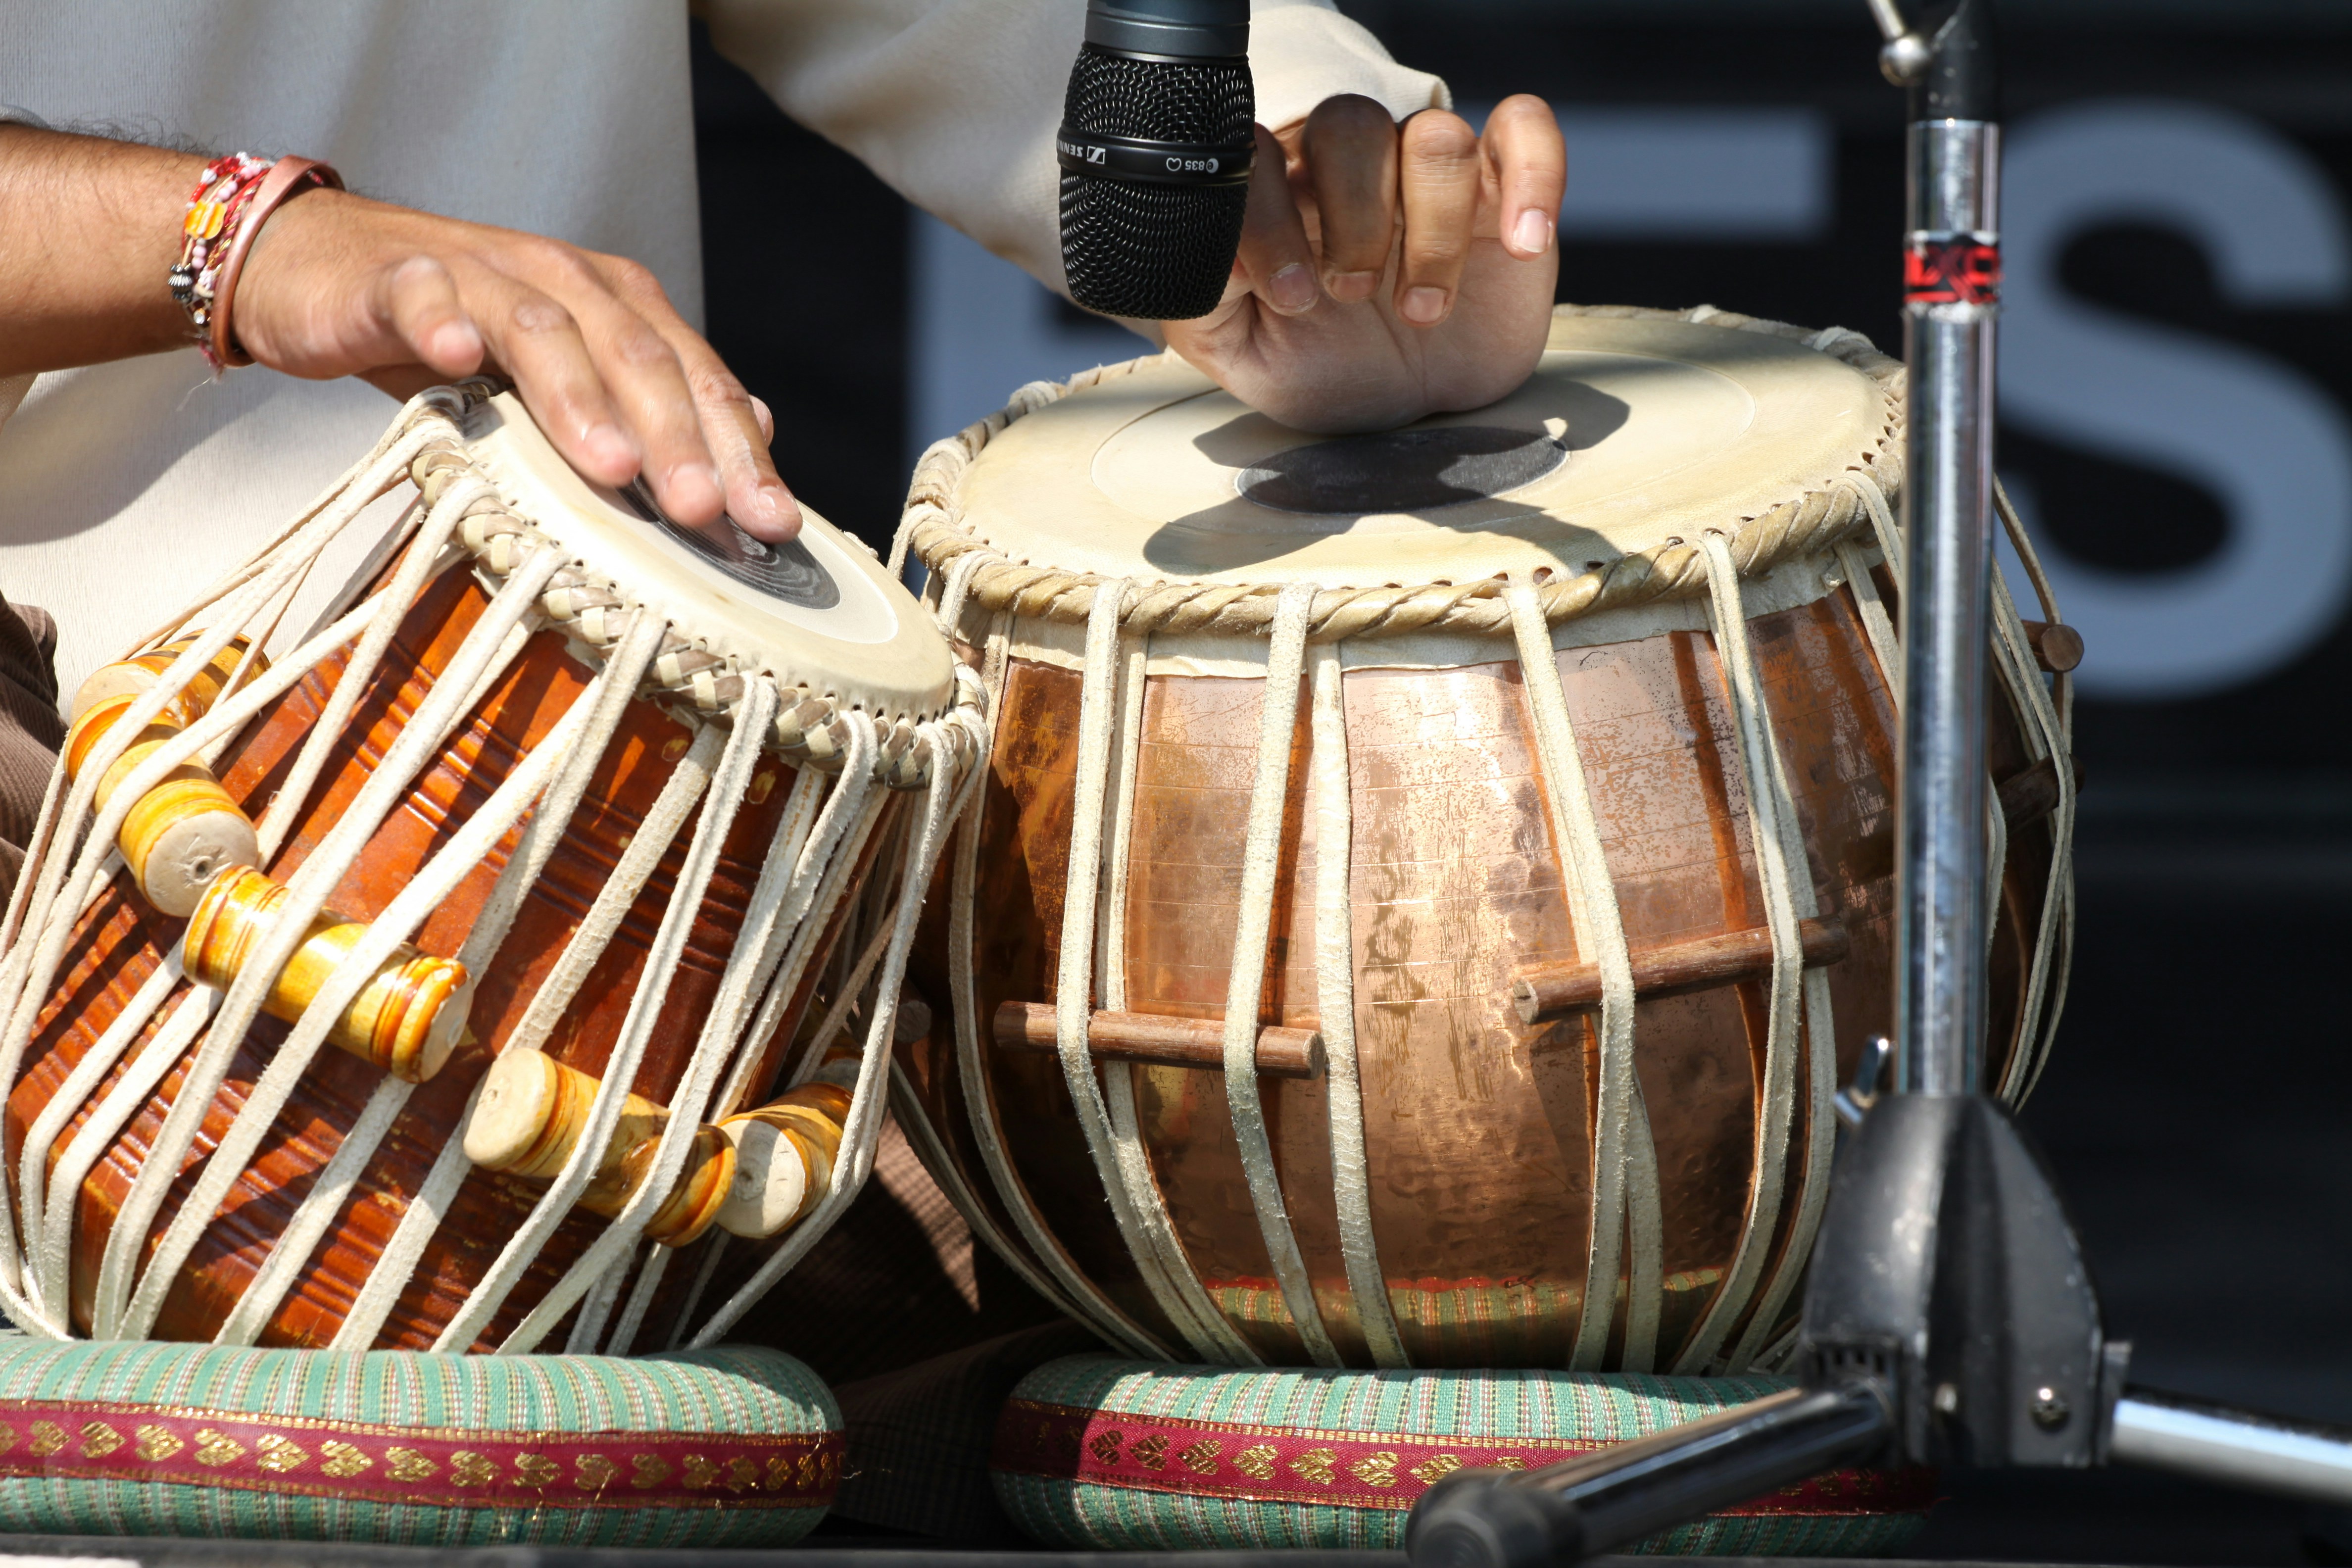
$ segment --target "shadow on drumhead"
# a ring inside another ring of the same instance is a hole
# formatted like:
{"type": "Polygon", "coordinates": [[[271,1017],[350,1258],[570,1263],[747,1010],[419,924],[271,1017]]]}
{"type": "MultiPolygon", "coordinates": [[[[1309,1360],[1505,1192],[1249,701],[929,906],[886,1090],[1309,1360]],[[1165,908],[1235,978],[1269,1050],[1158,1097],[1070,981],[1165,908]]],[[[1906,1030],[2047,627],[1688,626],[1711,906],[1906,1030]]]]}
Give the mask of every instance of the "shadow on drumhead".
{"type": "Polygon", "coordinates": [[[1239,416],[1194,438],[1194,448],[1232,474],[1235,500],[1168,521],[1147,540],[1142,553],[1154,565],[1172,573],[1200,570],[1196,548],[1204,535],[1218,536],[1219,567],[1231,569],[1280,557],[1300,546],[1299,533],[1319,536],[1344,532],[1367,515],[1412,513],[1435,525],[1474,531],[1539,512],[1510,502],[1509,495],[1553,474],[1575,452],[1594,447],[1625,425],[1631,411],[1625,401],[1581,383],[1562,381],[1546,404],[1547,420],[1561,422],[1564,431],[1490,423],[1420,423],[1392,431],[1276,443],[1296,435],[1257,413],[1239,416]],[[1268,530],[1261,508],[1299,518],[1296,526],[1268,530]],[[1449,509],[1475,503],[1475,511],[1447,516],[1449,509]]]}

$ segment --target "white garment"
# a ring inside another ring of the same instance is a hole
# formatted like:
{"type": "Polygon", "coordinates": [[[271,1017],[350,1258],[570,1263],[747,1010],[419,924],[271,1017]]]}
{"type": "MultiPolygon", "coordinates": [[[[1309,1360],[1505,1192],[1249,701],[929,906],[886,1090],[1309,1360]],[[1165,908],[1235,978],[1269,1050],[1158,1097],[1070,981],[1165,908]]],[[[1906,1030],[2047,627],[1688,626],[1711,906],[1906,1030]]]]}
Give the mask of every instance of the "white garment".
{"type": "MultiPolygon", "coordinates": [[[[456,216],[542,233],[646,263],[689,321],[702,318],[686,5],[639,0],[0,0],[0,104],[18,105],[59,129],[325,159],[362,193],[456,216]]],[[[250,368],[211,384],[194,350],[42,376],[0,430],[0,594],[48,609],[60,623],[59,676],[64,692],[256,547],[371,445],[392,412],[383,396],[359,382],[306,383],[250,368]]],[[[1051,136],[1083,24],[1080,0],[709,0],[700,5],[719,50],[751,73],[793,116],[857,155],[901,193],[1057,288],[1061,283],[1051,136]]],[[[1368,34],[1318,0],[1255,0],[1252,56],[1261,120],[1280,126],[1334,92],[1363,92],[1402,114],[1447,101],[1442,82],[1394,64],[1368,34]]],[[[340,569],[309,587],[313,603],[341,585],[340,569]]]]}

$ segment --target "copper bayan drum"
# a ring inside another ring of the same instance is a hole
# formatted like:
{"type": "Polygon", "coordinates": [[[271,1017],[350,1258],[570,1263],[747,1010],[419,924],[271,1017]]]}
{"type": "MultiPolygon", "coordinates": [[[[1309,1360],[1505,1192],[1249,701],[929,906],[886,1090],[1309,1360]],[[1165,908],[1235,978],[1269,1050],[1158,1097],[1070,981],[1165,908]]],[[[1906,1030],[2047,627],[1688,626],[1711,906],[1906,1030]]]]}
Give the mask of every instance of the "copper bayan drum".
{"type": "Polygon", "coordinates": [[[565,466],[515,398],[476,382],[415,399],[378,447],[273,545],[86,688],[15,907],[1,989],[9,1210],[0,1292],[17,1324],[52,1337],[215,1339],[227,1343],[616,1352],[714,1338],[828,1226],[865,1178],[879,1123],[890,1008],[877,1009],[866,1048],[826,1057],[850,1010],[811,998],[850,995],[878,964],[891,999],[951,799],[982,749],[973,681],[872,554],[815,517],[789,546],[687,532],[643,497],[592,488],[565,466]],[[315,632],[273,663],[257,650],[320,553],[376,499],[414,479],[421,493],[315,632]]]}
{"type": "MultiPolygon", "coordinates": [[[[990,690],[997,733],[982,807],[949,850],[952,895],[918,947],[919,981],[952,1020],[911,1053],[900,1111],[981,1229],[1069,1307],[1132,1352],[1209,1362],[1740,1371],[1780,1353],[1826,1185],[1836,1083],[1890,1016],[1897,524],[1903,368],[1850,331],[1812,331],[1719,312],[1562,309],[1535,377],[1499,404],[1383,435],[1313,439],[1254,414],[1171,355],[1025,389],[1011,409],[926,456],[900,538],[931,570],[938,611],[990,690]]],[[[2073,789],[2063,687],[2036,666],[2041,637],[2003,595],[1990,657],[2001,693],[1990,736],[1999,913],[1991,954],[1994,1087],[2021,1098],[2046,1051],[2064,983],[2073,789]]]]}

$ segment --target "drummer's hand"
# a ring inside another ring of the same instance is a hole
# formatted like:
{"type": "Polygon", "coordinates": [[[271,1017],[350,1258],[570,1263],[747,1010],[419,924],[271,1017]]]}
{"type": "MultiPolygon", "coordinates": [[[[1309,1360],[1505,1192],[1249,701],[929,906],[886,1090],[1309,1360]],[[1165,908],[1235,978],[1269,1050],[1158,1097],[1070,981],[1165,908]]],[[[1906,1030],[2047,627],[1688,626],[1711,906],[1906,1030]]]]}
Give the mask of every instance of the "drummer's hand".
{"type": "Polygon", "coordinates": [[[1541,99],[1519,94],[1496,106],[1480,137],[1456,114],[1430,109],[1397,125],[1375,100],[1352,95],[1327,99],[1301,122],[1276,134],[1261,127],[1244,237],[1224,301],[1206,318],[1164,323],[1168,344],[1244,401],[1283,423],[1320,433],[1389,427],[1431,413],[1477,407],[1512,392],[1534,369],[1547,339],[1557,270],[1556,220],[1565,181],[1565,154],[1555,115],[1541,99]]]}
{"type": "Polygon", "coordinates": [[[231,304],[236,340],[260,363],[304,378],[360,375],[397,397],[487,368],[508,374],[550,439],[583,475],[614,487],[643,472],[665,512],[688,526],[711,526],[724,510],[758,538],[782,542],[799,531],[800,510],[775,472],[766,447],[773,430],[767,412],[674,309],[652,274],[638,263],[524,233],[448,219],[334,191],[315,190],[284,205],[257,237],[231,304]]]}

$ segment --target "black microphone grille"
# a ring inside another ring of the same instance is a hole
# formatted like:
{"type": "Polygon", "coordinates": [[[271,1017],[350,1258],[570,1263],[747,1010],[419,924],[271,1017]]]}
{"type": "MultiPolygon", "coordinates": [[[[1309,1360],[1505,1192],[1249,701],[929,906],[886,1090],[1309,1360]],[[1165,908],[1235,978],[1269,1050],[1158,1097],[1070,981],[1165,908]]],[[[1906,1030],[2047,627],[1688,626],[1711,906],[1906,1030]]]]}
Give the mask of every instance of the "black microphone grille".
{"type": "Polygon", "coordinates": [[[1255,95],[1246,58],[1139,58],[1089,44],[1075,61],[1066,99],[1060,210],[1064,256],[1073,299],[1089,309],[1128,318],[1175,320],[1204,316],[1220,302],[1239,243],[1247,201],[1246,171],[1254,148],[1255,95]],[[1176,168],[1181,162],[1191,172],[1175,178],[1153,177],[1152,163],[1176,168]]]}

